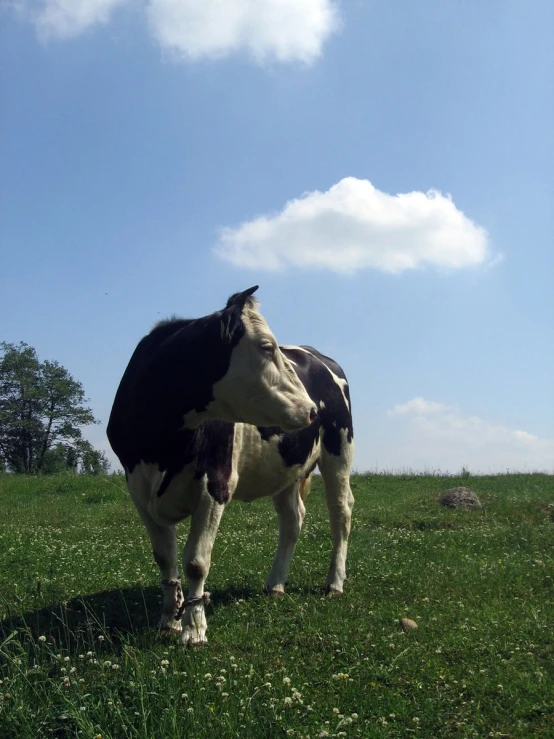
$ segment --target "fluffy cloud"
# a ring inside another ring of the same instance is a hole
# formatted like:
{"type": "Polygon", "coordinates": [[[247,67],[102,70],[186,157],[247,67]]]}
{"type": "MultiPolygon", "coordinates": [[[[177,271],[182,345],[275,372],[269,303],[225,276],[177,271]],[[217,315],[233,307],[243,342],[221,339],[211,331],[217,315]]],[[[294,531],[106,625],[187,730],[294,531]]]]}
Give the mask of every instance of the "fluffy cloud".
{"type": "Polygon", "coordinates": [[[269,59],[310,62],[320,55],[323,42],[338,27],[338,14],[331,0],[226,0],[150,0],[148,7],[148,17],[152,32],[163,48],[169,49],[178,56],[193,60],[203,57],[223,57],[240,50],[246,50],[258,61],[269,59]]]}
{"type": "Polygon", "coordinates": [[[12,0],[12,4],[22,15],[35,23],[39,35],[44,39],[74,37],[95,26],[108,23],[115,9],[124,5],[144,10],[150,30],[161,46],[177,58],[192,60],[223,57],[244,50],[261,62],[266,60],[311,62],[320,55],[323,43],[339,27],[339,15],[333,0],[120,0],[12,0]]]}
{"type": "Polygon", "coordinates": [[[238,266],[252,269],[279,270],[288,266],[325,269],[340,273],[349,273],[368,268],[394,273],[426,266],[449,270],[481,265],[490,261],[487,232],[458,210],[450,197],[435,191],[391,195],[378,190],[367,180],[349,177],[341,180],[326,192],[314,191],[287,203],[281,212],[256,218],[237,227],[221,229],[215,251],[220,257],[238,266]]]}
{"type": "MultiPolygon", "coordinates": [[[[463,415],[457,406],[443,405],[420,397],[396,406],[387,413],[393,427],[388,430],[396,441],[394,456],[387,463],[393,468],[411,468],[417,470],[425,469],[457,472],[464,466],[474,472],[500,472],[508,470],[543,471],[552,472],[554,468],[554,439],[544,439],[522,430],[513,430],[478,417],[463,415]]],[[[388,442],[389,454],[392,447],[388,442]]]]}

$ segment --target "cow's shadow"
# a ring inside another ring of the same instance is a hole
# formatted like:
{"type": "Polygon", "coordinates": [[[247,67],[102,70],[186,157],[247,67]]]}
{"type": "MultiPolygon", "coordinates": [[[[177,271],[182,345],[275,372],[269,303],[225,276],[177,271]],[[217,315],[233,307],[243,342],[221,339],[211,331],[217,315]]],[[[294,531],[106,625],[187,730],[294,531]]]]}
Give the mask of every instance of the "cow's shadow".
{"type": "MultiPolygon", "coordinates": [[[[41,636],[45,636],[48,642],[72,653],[89,649],[101,639],[108,640],[117,649],[130,640],[148,634],[150,639],[157,631],[157,625],[161,612],[162,596],[160,587],[139,585],[124,589],[114,589],[77,597],[63,602],[29,610],[22,614],[11,614],[8,608],[8,616],[0,621],[0,643],[15,631],[26,634],[35,642],[41,636]]],[[[258,593],[252,588],[239,588],[211,591],[210,598],[214,607],[224,606],[240,599],[248,600],[258,593]]]]}
{"type": "MultiPolygon", "coordinates": [[[[102,639],[109,645],[109,649],[119,651],[129,642],[144,646],[156,639],[167,639],[173,636],[159,631],[158,621],[161,614],[162,600],[161,588],[154,586],[142,586],[138,584],[134,587],[107,590],[92,594],[77,596],[69,600],[41,607],[37,595],[37,607],[23,613],[11,614],[8,606],[8,615],[0,621],[0,646],[14,631],[36,643],[43,635],[49,644],[70,654],[81,654],[94,649],[102,639]]],[[[247,601],[263,594],[259,589],[246,586],[212,590],[210,594],[210,609],[229,606],[239,600],[247,601]]],[[[321,595],[323,591],[319,588],[297,586],[286,590],[293,595],[321,595]]]]}

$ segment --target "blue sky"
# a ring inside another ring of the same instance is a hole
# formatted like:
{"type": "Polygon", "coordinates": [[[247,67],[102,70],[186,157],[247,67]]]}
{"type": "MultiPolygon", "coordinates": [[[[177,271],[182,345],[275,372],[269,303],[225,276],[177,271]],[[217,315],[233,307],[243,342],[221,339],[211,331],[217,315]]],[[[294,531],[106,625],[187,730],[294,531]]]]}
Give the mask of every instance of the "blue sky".
{"type": "Polygon", "coordinates": [[[280,343],[310,343],[340,362],[351,382],[357,446],[355,468],[459,471],[554,470],[554,88],[554,5],[550,0],[447,3],[441,1],[228,0],[223,6],[212,0],[10,0],[0,12],[0,202],[0,339],[34,345],[42,359],[57,359],[83,384],[100,423],[87,436],[106,450],[105,427],[117,384],[136,343],[157,319],[173,313],[193,317],[221,308],[229,294],[257,283],[263,311],[280,343]]]}

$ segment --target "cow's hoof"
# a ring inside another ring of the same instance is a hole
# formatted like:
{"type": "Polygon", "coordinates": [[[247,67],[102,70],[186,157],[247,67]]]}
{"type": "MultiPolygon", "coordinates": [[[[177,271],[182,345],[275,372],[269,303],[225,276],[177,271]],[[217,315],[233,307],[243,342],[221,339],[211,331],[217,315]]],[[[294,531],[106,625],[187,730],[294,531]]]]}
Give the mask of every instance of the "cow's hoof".
{"type": "Polygon", "coordinates": [[[183,620],[182,643],[186,646],[195,646],[207,643],[206,633],[208,629],[203,604],[199,604],[194,606],[186,611],[183,620]]]}
{"type": "Polygon", "coordinates": [[[340,596],[343,594],[343,591],[336,588],[332,586],[326,586],[325,591],[326,596],[330,598],[340,596]]]}
{"type": "Polygon", "coordinates": [[[283,597],[285,594],[284,588],[278,587],[266,588],[268,587],[264,588],[264,593],[269,596],[272,596],[283,597]]]}
{"type": "Polygon", "coordinates": [[[167,618],[162,618],[159,624],[159,631],[164,634],[181,633],[182,629],[182,625],[180,620],[176,620],[167,618]]]}
{"type": "Polygon", "coordinates": [[[196,629],[185,626],[182,632],[182,642],[184,646],[201,646],[207,644],[207,638],[205,632],[200,631],[196,629]]]}

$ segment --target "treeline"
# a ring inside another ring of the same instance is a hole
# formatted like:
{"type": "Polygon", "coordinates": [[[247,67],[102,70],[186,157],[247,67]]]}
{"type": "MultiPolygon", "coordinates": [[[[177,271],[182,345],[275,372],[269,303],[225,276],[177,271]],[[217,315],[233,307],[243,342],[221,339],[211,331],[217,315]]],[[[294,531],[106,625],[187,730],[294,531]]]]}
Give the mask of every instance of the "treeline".
{"type": "Polygon", "coordinates": [[[18,474],[51,474],[69,471],[84,474],[97,474],[109,472],[110,465],[104,453],[94,448],[82,435],[82,428],[98,422],[88,406],[82,384],[74,379],[68,371],[56,361],[40,361],[34,348],[23,342],[17,344],[1,342],[0,350],[0,470],[18,474]]]}

